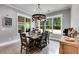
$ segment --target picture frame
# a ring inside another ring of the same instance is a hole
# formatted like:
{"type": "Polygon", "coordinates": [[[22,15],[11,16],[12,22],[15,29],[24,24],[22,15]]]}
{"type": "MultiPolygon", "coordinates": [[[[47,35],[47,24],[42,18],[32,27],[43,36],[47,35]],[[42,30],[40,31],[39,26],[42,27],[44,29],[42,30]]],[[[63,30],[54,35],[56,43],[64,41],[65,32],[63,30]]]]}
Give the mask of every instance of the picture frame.
{"type": "Polygon", "coordinates": [[[2,20],[2,26],[5,27],[11,27],[12,25],[12,18],[8,17],[4,17],[2,20]]]}

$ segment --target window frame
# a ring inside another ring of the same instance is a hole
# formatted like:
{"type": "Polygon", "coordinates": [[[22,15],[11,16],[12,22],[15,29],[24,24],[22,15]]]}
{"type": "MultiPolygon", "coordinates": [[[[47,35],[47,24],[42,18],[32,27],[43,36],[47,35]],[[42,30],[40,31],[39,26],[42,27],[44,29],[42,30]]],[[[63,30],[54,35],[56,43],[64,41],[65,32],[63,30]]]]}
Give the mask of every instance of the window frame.
{"type": "Polygon", "coordinates": [[[26,25],[25,27],[26,23],[26,18],[29,18],[30,20],[30,30],[31,28],[31,17],[29,17],[29,16],[18,13],[17,14],[17,35],[18,33],[18,29],[19,31],[18,24],[18,16],[24,17],[24,32],[26,32],[26,25]]]}
{"type": "MultiPolygon", "coordinates": [[[[62,26],[63,20],[63,16],[64,15],[60,14],[58,15],[53,16],[53,20],[55,17],[60,17],[61,19],[60,18],[61,22],[61,30],[60,28],[61,32],[60,34],[62,34],[62,26]]],[[[57,33],[52,33],[55,34],[57,33]]]]}
{"type": "MultiPolygon", "coordinates": [[[[52,31],[53,34],[59,34],[57,33],[53,33],[53,19],[56,17],[60,17],[61,23],[61,30],[60,28],[61,32],[60,34],[62,34],[62,28],[63,18],[63,14],[59,14],[57,15],[47,17],[46,22],[47,20],[47,19],[52,18],[52,29],[51,27],[52,31]]],[[[46,30],[46,26],[47,26],[45,21],[44,27],[46,30]]],[[[49,26],[51,26],[50,23],[49,21],[49,26]]],[[[41,26],[41,25],[40,24],[40,26],[41,26]]],[[[43,26],[43,25],[42,24],[42,26],[43,26]]]]}

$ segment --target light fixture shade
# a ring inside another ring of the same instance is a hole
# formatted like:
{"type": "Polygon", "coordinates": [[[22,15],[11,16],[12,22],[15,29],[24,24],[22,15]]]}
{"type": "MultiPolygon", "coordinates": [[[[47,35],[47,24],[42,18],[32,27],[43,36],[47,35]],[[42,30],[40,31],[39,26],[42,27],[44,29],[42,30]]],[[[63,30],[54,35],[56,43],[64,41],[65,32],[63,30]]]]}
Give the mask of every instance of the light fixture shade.
{"type": "Polygon", "coordinates": [[[34,14],[33,13],[32,18],[33,21],[38,20],[46,19],[46,15],[42,14],[34,14]]]}
{"type": "Polygon", "coordinates": [[[45,15],[39,12],[42,12],[41,11],[40,4],[38,4],[38,9],[37,7],[36,12],[38,12],[38,13],[32,15],[32,20],[34,21],[39,20],[46,19],[46,15],[45,15]]]}

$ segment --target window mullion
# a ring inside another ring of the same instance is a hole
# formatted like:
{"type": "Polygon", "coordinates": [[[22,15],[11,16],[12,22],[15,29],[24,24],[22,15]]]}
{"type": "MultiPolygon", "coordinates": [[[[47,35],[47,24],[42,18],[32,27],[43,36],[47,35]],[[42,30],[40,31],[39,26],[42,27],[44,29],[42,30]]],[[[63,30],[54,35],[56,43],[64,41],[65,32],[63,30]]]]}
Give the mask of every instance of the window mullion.
{"type": "Polygon", "coordinates": [[[52,34],[53,32],[53,16],[52,18],[52,34]]]}

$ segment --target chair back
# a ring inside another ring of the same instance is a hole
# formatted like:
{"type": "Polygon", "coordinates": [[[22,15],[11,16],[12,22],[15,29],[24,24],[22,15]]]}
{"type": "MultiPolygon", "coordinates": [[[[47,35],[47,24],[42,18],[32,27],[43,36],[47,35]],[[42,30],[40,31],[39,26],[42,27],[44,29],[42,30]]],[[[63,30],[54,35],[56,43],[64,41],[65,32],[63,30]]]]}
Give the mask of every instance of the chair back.
{"type": "Polygon", "coordinates": [[[23,44],[27,44],[27,41],[26,34],[22,33],[20,33],[21,43],[21,44],[25,43],[23,44]]]}
{"type": "Polygon", "coordinates": [[[46,38],[45,33],[44,31],[42,34],[42,38],[41,36],[42,40],[45,40],[45,36],[46,38]]]}
{"type": "Polygon", "coordinates": [[[47,31],[45,31],[46,37],[46,39],[49,39],[49,32],[47,31]]]}
{"type": "Polygon", "coordinates": [[[46,39],[48,45],[49,43],[49,37],[50,33],[48,31],[44,32],[46,33],[46,39]]]}

